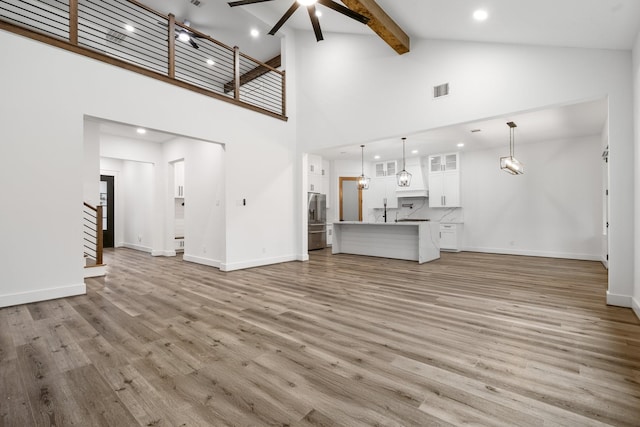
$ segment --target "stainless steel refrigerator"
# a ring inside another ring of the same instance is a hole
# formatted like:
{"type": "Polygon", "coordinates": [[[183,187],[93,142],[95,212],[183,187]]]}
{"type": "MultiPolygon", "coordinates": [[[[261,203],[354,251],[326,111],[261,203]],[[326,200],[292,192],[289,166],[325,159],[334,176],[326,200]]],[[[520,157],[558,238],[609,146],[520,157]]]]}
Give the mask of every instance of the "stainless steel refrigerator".
{"type": "Polygon", "coordinates": [[[324,194],[309,192],[308,195],[308,250],[322,249],[326,247],[326,195],[324,194]]]}

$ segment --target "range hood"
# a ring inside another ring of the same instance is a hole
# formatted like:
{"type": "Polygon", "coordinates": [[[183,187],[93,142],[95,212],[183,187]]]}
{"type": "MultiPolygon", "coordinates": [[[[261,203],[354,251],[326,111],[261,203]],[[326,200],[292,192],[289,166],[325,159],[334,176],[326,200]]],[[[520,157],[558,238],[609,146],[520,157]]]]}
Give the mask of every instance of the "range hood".
{"type": "Polygon", "coordinates": [[[396,195],[398,198],[419,197],[428,198],[428,189],[426,185],[423,169],[420,158],[410,158],[406,160],[406,170],[412,175],[410,187],[396,187],[396,195]]]}

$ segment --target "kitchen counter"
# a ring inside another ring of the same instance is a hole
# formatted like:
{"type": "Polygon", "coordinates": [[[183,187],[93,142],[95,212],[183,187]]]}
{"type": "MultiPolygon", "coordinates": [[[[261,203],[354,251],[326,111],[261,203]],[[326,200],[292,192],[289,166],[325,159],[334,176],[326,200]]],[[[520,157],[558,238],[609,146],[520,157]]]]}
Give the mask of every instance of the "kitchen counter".
{"type": "Polygon", "coordinates": [[[343,221],[334,223],[334,231],[332,253],[344,253],[418,261],[420,264],[440,258],[439,221],[429,221],[374,222],[343,221]]]}

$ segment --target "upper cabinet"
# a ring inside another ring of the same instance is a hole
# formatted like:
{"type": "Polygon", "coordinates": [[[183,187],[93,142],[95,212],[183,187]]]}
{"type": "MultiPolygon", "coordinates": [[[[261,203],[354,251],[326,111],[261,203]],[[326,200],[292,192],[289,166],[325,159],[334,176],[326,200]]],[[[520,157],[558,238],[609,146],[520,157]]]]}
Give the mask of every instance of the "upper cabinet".
{"type": "Polygon", "coordinates": [[[393,161],[378,162],[374,164],[375,173],[375,177],[381,177],[394,175],[398,172],[397,167],[397,163],[394,159],[393,161]]]}
{"type": "Polygon", "coordinates": [[[445,154],[438,154],[429,156],[429,173],[433,173],[449,171],[457,171],[459,168],[459,153],[447,153],[445,154]]]}
{"type": "Polygon", "coordinates": [[[184,198],[184,172],[185,170],[184,165],[184,161],[178,161],[174,163],[174,198],[184,198]]]}
{"type": "Polygon", "coordinates": [[[332,193],[330,177],[330,162],[327,160],[322,160],[322,193],[326,194],[326,207],[328,210],[331,206],[331,197],[332,193]]]}
{"type": "Polygon", "coordinates": [[[322,157],[317,155],[313,155],[309,154],[308,157],[308,186],[307,191],[310,192],[324,193],[323,188],[323,182],[324,184],[323,176],[322,157]]]}
{"type": "Polygon", "coordinates": [[[313,174],[322,174],[322,157],[318,155],[313,155],[309,154],[308,157],[308,173],[313,174]]]}
{"type": "Polygon", "coordinates": [[[460,160],[459,153],[446,153],[444,154],[438,154],[429,156],[429,207],[461,207],[460,192],[460,160]]]}

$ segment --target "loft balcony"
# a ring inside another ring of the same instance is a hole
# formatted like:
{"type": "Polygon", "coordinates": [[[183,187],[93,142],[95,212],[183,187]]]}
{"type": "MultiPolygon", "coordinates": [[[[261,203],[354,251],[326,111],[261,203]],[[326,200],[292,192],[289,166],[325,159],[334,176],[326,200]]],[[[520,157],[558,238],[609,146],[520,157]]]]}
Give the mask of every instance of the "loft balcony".
{"type": "Polygon", "coordinates": [[[126,69],[199,93],[286,121],[285,72],[280,69],[281,63],[279,55],[264,63],[240,52],[239,47],[230,47],[182,23],[176,21],[173,15],[164,15],[136,1],[130,0],[0,0],[0,29],[5,30],[126,69]]]}

